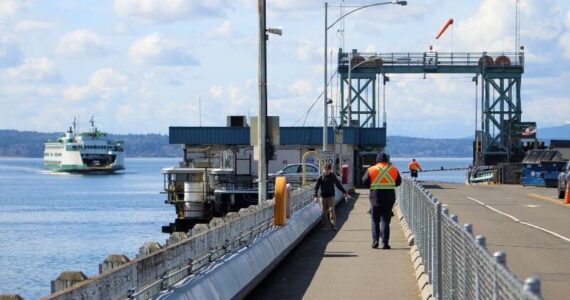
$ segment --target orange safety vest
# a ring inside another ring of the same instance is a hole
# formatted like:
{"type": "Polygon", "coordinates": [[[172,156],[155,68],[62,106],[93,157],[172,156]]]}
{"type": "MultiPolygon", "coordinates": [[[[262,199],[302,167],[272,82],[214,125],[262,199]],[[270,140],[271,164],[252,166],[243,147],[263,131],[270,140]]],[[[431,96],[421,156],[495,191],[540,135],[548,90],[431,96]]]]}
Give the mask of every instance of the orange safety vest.
{"type": "Polygon", "coordinates": [[[399,173],[397,168],[388,164],[384,163],[379,163],[375,165],[368,168],[368,173],[371,181],[370,190],[389,189],[395,189],[396,185],[396,180],[399,173]]]}
{"type": "Polygon", "coordinates": [[[408,168],[409,170],[416,171],[420,169],[421,169],[421,167],[417,161],[413,161],[409,163],[408,168]]]}

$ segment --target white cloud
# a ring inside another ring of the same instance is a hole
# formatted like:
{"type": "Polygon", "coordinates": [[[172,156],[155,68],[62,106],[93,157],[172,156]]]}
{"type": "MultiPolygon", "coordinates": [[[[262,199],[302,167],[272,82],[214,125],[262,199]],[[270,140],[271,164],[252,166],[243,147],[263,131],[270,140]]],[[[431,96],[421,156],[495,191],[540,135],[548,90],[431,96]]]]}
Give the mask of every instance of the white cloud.
{"type": "Polygon", "coordinates": [[[171,0],[167,1],[159,0],[114,0],[114,11],[121,16],[128,17],[133,17],[147,21],[160,22],[166,23],[183,20],[187,20],[197,16],[220,16],[230,6],[230,2],[225,0],[190,1],[184,0],[171,0]]]}
{"type": "Polygon", "coordinates": [[[20,11],[27,6],[28,2],[27,0],[4,0],[0,1],[0,20],[4,18],[6,18],[14,16],[20,11]]]}
{"type": "Polygon", "coordinates": [[[565,31],[560,37],[558,42],[563,51],[563,56],[568,59],[570,59],[570,9],[567,13],[565,20],[565,25],[566,29],[565,31]]]}
{"type": "Polygon", "coordinates": [[[299,46],[296,51],[297,57],[299,60],[304,61],[313,61],[313,62],[321,60],[323,55],[321,46],[319,47],[308,41],[301,41],[299,46]]]}
{"type": "Polygon", "coordinates": [[[108,46],[108,44],[95,33],[88,30],[76,30],[65,35],[61,38],[56,49],[56,53],[63,56],[79,56],[83,55],[96,56],[103,56],[110,53],[108,46]]]}
{"type": "Polygon", "coordinates": [[[297,80],[290,86],[289,91],[294,95],[298,96],[311,95],[313,94],[315,90],[310,80],[297,80]]]}
{"type": "Polygon", "coordinates": [[[9,41],[5,38],[0,38],[0,68],[5,67],[9,67],[17,65],[21,62],[22,56],[20,49],[16,44],[9,41]]]}
{"type": "Polygon", "coordinates": [[[14,30],[17,32],[26,32],[39,31],[51,29],[56,25],[52,22],[41,21],[33,20],[21,20],[15,25],[14,30]]]}
{"type": "Polygon", "coordinates": [[[5,78],[10,81],[24,83],[52,83],[60,80],[60,76],[55,67],[54,62],[44,57],[40,58],[29,58],[25,60],[23,64],[13,68],[11,68],[6,71],[5,78]]]}
{"type": "Polygon", "coordinates": [[[273,0],[269,6],[270,8],[278,11],[282,11],[301,10],[312,8],[321,8],[323,4],[318,1],[296,0],[273,0]]]}
{"type": "MultiPolygon", "coordinates": [[[[483,0],[476,14],[465,20],[456,20],[456,26],[457,34],[455,35],[463,46],[471,51],[513,51],[515,46],[515,1],[483,0]]],[[[521,27],[520,31],[522,44],[526,44],[543,45],[545,41],[555,40],[561,32],[562,24],[555,0],[524,0],[520,2],[520,11],[521,27]]]]}
{"type": "Polygon", "coordinates": [[[128,80],[127,76],[111,68],[103,68],[93,73],[90,77],[86,85],[74,85],[70,86],[64,90],[64,98],[71,100],[91,99],[92,98],[108,100],[118,93],[128,91],[128,80]]]}
{"type": "Polygon", "coordinates": [[[196,65],[197,63],[196,59],[191,55],[189,49],[182,43],[176,40],[169,39],[164,37],[159,34],[152,34],[134,42],[129,51],[129,55],[132,61],[136,63],[150,65],[162,65],[166,66],[189,65],[196,65]]]}
{"type": "Polygon", "coordinates": [[[210,94],[215,97],[218,98],[220,98],[222,96],[223,92],[223,88],[221,86],[217,85],[212,85],[210,89],[210,94]]]}
{"type": "Polygon", "coordinates": [[[227,20],[224,20],[219,26],[214,28],[209,32],[207,34],[208,37],[219,38],[227,38],[232,36],[233,27],[231,22],[227,20]]]}

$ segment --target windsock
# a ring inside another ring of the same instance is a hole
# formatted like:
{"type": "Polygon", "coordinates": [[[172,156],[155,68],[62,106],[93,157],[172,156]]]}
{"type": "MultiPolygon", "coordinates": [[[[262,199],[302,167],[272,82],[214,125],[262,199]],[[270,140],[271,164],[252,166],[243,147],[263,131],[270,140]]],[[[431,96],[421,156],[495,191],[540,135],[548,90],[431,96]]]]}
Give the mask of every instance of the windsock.
{"type": "Polygon", "coordinates": [[[447,29],[448,27],[454,23],[454,22],[453,18],[449,18],[441,27],[436,36],[435,39],[439,39],[447,29]]]}

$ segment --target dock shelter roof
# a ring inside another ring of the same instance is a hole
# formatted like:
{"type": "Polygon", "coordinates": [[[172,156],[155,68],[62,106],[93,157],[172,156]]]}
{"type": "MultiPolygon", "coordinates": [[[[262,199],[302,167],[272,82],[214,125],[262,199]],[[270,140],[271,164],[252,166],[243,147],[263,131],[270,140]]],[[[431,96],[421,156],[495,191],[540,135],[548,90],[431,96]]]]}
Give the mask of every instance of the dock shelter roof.
{"type": "MultiPolygon", "coordinates": [[[[250,145],[250,127],[169,127],[169,143],[174,144],[197,145],[250,145]]],[[[368,128],[346,127],[339,130],[342,131],[342,144],[347,144],[358,145],[362,147],[385,147],[386,143],[386,132],[385,128],[368,128]]],[[[280,145],[309,145],[317,146],[322,145],[323,137],[322,139],[323,127],[280,127],[280,145]]],[[[335,136],[335,130],[332,128],[328,128],[328,142],[333,144],[335,136]]]]}

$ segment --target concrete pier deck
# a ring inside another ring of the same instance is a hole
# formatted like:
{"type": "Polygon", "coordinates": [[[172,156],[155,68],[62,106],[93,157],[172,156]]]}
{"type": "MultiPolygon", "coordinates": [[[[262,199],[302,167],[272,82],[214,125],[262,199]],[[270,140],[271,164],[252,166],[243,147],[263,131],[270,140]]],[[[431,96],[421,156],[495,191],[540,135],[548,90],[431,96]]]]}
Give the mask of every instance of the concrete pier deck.
{"type": "Polygon", "coordinates": [[[472,185],[456,184],[421,181],[420,184],[433,193],[449,210],[449,214],[455,214],[459,216],[459,223],[472,223],[475,235],[484,235],[487,239],[487,246],[490,252],[503,251],[507,253],[507,266],[519,279],[524,280],[532,275],[541,279],[543,299],[569,299],[570,290],[570,226],[568,226],[570,218],[570,205],[566,205],[557,198],[557,189],[516,185],[472,185]]]}
{"type": "Polygon", "coordinates": [[[339,231],[323,230],[321,226],[316,227],[295,250],[291,252],[259,286],[248,295],[247,299],[421,299],[414,275],[408,246],[397,218],[392,218],[391,229],[391,250],[371,249],[371,229],[368,200],[369,190],[357,190],[357,194],[352,201],[340,203],[336,209],[339,231]]]}

